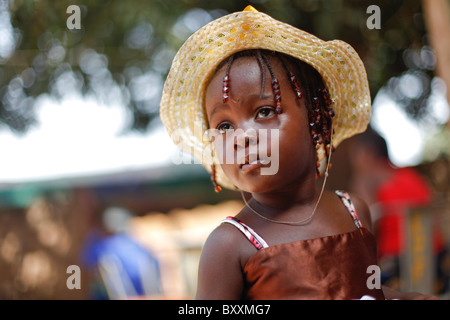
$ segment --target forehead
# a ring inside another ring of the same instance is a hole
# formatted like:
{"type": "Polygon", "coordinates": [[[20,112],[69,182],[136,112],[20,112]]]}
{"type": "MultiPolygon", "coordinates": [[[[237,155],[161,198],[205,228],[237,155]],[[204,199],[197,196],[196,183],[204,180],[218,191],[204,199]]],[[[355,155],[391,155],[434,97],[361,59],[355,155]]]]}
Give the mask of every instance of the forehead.
{"type": "MultiPolygon", "coordinates": [[[[238,83],[243,84],[248,83],[261,82],[261,70],[256,58],[257,57],[250,56],[248,57],[240,57],[234,60],[229,71],[229,76],[233,83],[229,83],[232,85],[238,83]]],[[[213,89],[221,88],[220,89],[219,93],[221,93],[221,89],[223,85],[223,78],[226,73],[228,63],[225,63],[213,76],[207,88],[207,92],[212,91],[217,92],[213,89]]],[[[235,85],[234,85],[234,87],[240,87],[235,85]]]]}
{"type": "MultiPolygon", "coordinates": [[[[234,59],[229,72],[229,85],[233,97],[237,97],[241,95],[260,94],[262,87],[262,71],[256,56],[245,56],[234,59]]],[[[227,63],[225,63],[212,77],[206,89],[205,96],[205,103],[207,108],[212,103],[216,103],[216,100],[222,100],[223,79],[226,73],[227,67],[227,63]]],[[[265,92],[271,92],[270,85],[271,77],[267,67],[264,63],[262,68],[265,68],[266,78],[265,92]]],[[[275,74],[278,74],[278,70],[281,66],[277,59],[273,59],[272,57],[268,57],[273,70],[275,74]]]]}

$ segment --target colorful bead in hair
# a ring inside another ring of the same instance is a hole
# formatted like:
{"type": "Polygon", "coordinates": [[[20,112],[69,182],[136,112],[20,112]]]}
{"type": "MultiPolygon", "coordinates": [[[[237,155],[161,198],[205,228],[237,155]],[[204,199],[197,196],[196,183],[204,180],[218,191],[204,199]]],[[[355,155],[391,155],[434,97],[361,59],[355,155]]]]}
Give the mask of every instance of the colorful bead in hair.
{"type": "Polygon", "coordinates": [[[279,114],[281,113],[281,97],[280,86],[278,80],[275,76],[273,76],[271,84],[272,84],[272,88],[276,105],[276,113],[279,114]]]}
{"type": "Polygon", "coordinates": [[[302,99],[302,95],[299,84],[298,83],[295,74],[291,71],[290,71],[285,62],[281,54],[277,53],[278,58],[281,62],[283,66],[283,67],[287,73],[291,86],[293,89],[298,99],[302,99]]]}
{"type": "Polygon", "coordinates": [[[224,103],[228,102],[229,98],[230,90],[230,79],[229,74],[231,67],[231,65],[234,59],[234,56],[230,56],[232,57],[230,58],[227,66],[226,73],[223,80],[223,85],[222,94],[223,92],[222,98],[222,102],[224,103]]]}
{"type": "Polygon", "coordinates": [[[223,188],[219,185],[218,184],[216,180],[216,169],[215,164],[212,164],[211,167],[211,180],[214,186],[214,189],[216,193],[220,192],[222,189],[223,188]]]}
{"type": "Polygon", "coordinates": [[[226,103],[228,101],[229,97],[229,76],[228,74],[224,76],[223,83],[223,94],[222,99],[223,103],[226,103]]]}
{"type": "Polygon", "coordinates": [[[302,94],[300,90],[300,88],[296,79],[296,76],[290,71],[289,70],[288,75],[289,79],[292,87],[293,89],[296,94],[297,98],[300,99],[302,98],[302,94]]]}
{"type": "MultiPolygon", "coordinates": [[[[332,101],[326,88],[318,89],[318,96],[312,97],[312,109],[309,113],[309,119],[310,129],[313,145],[317,151],[323,143],[326,156],[326,158],[329,158],[330,154],[335,150],[331,143],[332,129],[332,119],[334,116],[334,111],[332,107],[332,101]]],[[[320,167],[320,163],[316,162],[316,174],[317,178],[321,178],[320,167]]],[[[328,167],[328,170],[331,166],[331,162],[328,167]]]]}

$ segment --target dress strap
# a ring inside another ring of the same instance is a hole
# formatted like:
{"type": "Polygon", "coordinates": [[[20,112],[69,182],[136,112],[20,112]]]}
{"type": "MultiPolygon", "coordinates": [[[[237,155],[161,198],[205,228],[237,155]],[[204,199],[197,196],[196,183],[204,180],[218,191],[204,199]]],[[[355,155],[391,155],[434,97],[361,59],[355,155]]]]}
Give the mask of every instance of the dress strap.
{"type": "Polygon", "coordinates": [[[227,218],[221,221],[221,223],[229,223],[233,225],[239,229],[255,247],[258,250],[268,247],[268,245],[262,237],[260,236],[251,228],[238,219],[234,217],[228,216],[227,218]]]}
{"type": "Polygon", "coordinates": [[[335,192],[339,197],[342,201],[344,205],[348,210],[352,217],[357,228],[361,228],[362,224],[358,216],[355,208],[353,202],[352,202],[348,193],[340,190],[335,190],[335,192]]]}

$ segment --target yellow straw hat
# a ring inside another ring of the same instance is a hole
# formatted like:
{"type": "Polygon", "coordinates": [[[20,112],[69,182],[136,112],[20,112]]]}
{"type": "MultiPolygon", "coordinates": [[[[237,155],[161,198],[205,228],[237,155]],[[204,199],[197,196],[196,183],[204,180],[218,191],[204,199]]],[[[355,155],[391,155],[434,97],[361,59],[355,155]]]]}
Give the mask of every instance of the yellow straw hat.
{"type": "MultiPolygon", "coordinates": [[[[340,40],[324,41],[306,32],[275,19],[266,14],[257,11],[249,6],[243,11],[230,14],[217,19],[209,23],[190,36],[176,54],[164,86],[160,107],[161,119],[168,133],[176,144],[184,151],[191,154],[210,171],[212,164],[220,164],[214,154],[212,145],[206,132],[209,128],[204,105],[204,92],[209,81],[219,63],[229,56],[239,51],[251,49],[265,49],[284,53],[307,63],[316,69],[322,77],[331,97],[335,114],[333,121],[334,134],[332,138],[333,146],[337,147],[343,140],[365,130],[369,122],[371,110],[370,94],[366,72],[362,61],[354,49],[348,44],[340,40]]],[[[224,174],[220,165],[216,165],[217,182],[222,186],[233,189],[233,185],[224,174]]],[[[323,160],[323,151],[319,157],[323,160]]]]}

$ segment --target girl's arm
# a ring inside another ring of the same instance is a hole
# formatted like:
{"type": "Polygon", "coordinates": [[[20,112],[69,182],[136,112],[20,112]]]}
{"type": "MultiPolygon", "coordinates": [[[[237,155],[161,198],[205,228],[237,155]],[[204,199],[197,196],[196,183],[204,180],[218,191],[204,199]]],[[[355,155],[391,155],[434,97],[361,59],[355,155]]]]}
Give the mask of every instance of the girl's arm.
{"type": "Polygon", "coordinates": [[[196,299],[200,300],[204,299],[213,300],[233,300],[242,298],[243,282],[240,255],[240,248],[242,245],[242,235],[238,234],[234,227],[227,224],[222,224],[211,233],[206,242],[203,248],[199,264],[198,281],[196,299]]]}

